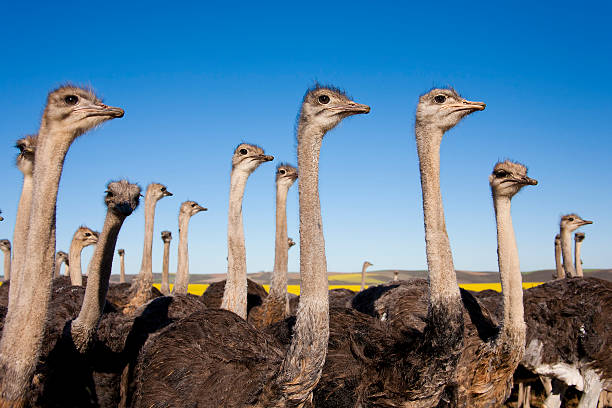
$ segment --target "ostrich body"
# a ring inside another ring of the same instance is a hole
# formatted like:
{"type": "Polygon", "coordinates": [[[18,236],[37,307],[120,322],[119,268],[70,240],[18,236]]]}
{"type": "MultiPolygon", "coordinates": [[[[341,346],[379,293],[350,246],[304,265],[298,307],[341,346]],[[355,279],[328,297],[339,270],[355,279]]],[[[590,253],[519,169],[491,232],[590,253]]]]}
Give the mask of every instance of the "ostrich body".
{"type": "Polygon", "coordinates": [[[125,251],[124,249],[120,249],[119,248],[118,253],[120,260],[120,283],[124,283],[126,282],[125,271],[125,251]]]}
{"type": "Polygon", "coordinates": [[[553,273],[553,279],[565,279],[565,271],[563,267],[561,256],[562,249],[561,248],[561,239],[560,234],[556,234],[554,243],[555,249],[555,270],[553,273]]]}
{"type": "MultiPolygon", "coordinates": [[[[209,308],[221,308],[221,304],[225,290],[226,280],[222,280],[210,284],[204,293],[200,297],[201,302],[209,308]]],[[[247,316],[255,308],[262,305],[268,295],[268,293],[263,286],[250,279],[247,279],[247,316]]]]}
{"type": "Polygon", "coordinates": [[[298,125],[298,148],[300,217],[301,283],[302,292],[291,343],[287,351],[273,338],[251,326],[238,316],[223,310],[212,310],[194,314],[173,325],[148,342],[139,358],[137,373],[136,407],[148,407],[154,404],[187,406],[191,405],[237,407],[248,406],[264,407],[305,406],[310,404],[313,390],[319,379],[326,353],[328,336],[327,275],[318,191],[318,157],[324,134],[349,115],[369,112],[369,107],[351,102],[347,97],[333,89],[316,87],[305,94],[298,125]],[[161,360],[160,349],[173,355],[175,350],[181,352],[170,362],[161,360]],[[175,372],[186,373],[180,378],[171,374],[175,372]]]}
{"type": "MultiPolygon", "coordinates": [[[[27,236],[29,229],[29,216],[31,208],[33,187],[33,177],[34,161],[37,139],[37,135],[29,135],[16,141],[16,146],[20,152],[17,157],[16,162],[17,167],[23,175],[22,191],[20,197],[15,223],[15,227],[13,236],[12,267],[15,272],[21,271],[23,267],[25,257],[27,236]]],[[[14,290],[16,291],[19,286],[18,280],[14,280],[14,290]]]]}
{"type": "MultiPolygon", "coordinates": [[[[427,312],[421,319],[421,331],[417,326],[385,333],[379,326],[377,319],[349,309],[338,310],[342,317],[330,336],[330,348],[322,379],[315,395],[316,402],[340,406],[391,406],[424,407],[436,406],[446,385],[453,380],[463,346],[464,319],[460,293],[456,278],[444,217],[440,187],[440,145],[444,134],[468,114],[486,108],[484,103],[467,101],[451,89],[434,89],[420,97],[417,109],[415,130],[422,186],[426,250],[430,285],[420,284],[421,291],[428,291],[427,312]],[[357,331],[355,335],[347,336],[347,329],[352,323],[357,331]],[[372,329],[360,329],[369,325],[372,329]]],[[[357,307],[364,298],[369,298],[370,310],[376,298],[386,294],[395,300],[405,300],[401,294],[411,284],[399,282],[372,287],[354,297],[353,305],[357,307]]]]}
{"type": "Polygon", "coordinates": [[[363,264],[361,274],[361,285],[360,290],[362,290],[362,292],[365,288],[366,272],[366,271],[368,267],[374,265],[368,261],[365,261],[363,264]]]}
{"type": "Polygon", "coordinates": [[[169,279],[169,260],[170,244],[172,239],[172,235],[170,231],[161,231],[161,238],[164,244],[163,262],[162,269],[162,274],[160,290],[162,294],[166,296],[170,294],[169,279]]]}
{"type": "Polygon", "coordinates": [[[0,251],[2,251],[4,256],[4,281],[10,280],[11,262],[11,242],[7,239],[0,239],[0,251]]]}
{"type": "Polygon", "coordinates": [[[281,164],[277,167],[276,176],[276,226],[275,249],[275,259],[271,285],[269,293],[261,306],[249,312],[249,321],[256,326],[260,328],[284,319],[289,313],[289,302],[287,289],[288,259],[288,252],[291,242],[287,235],[287,216],[286,211],[288,191],[298,177],[298,173],[296,168],[287,164],[281,164]]]}
{"type": "Polygon", "coordinates": [[[27,242],[27,255],[20,276],[19,297],[9,305],[0,347],[0,406],[21,406],[39,355],[47,312],[53,274],[55,247],[54,233],[55,229],[55,214],[57,195],[64,159],[71,143],[80,135],[107,120],[123,116],[123,109],[106,106],[90,91],[71,86],[63,86],[49,94],[38,134],[34,171],[34,184],[27,242]],[[28,322],[26,328],[22,327],[24,322],[28,322]]]}
{"type": "Polygon", "coordinates": [[[247,319],[247,285],[246,254],[242,213],[242,203],[247,180],[250,175],[264,162],[274,160],[273,156],[265,155],[263,149],[257,146],[242,143],[236,147],[232,159],[232,170],[230,176],[230,191],[228,217],[228,272],[221,308],[235,313],[243,319],[247,319]]]}
{"type": "Polygon", "coordinates": [[[85,226],[80,226],[75,232],[72,239],[69,252],[70,278],[73,286],[83,286],[83,282],[81,266],[81,253],[84,247],[96,244],[98,241],[99,233],[85,226]]]}
{"type": "Polygon", "coordinates": [[[188,230],[189,222],[192,216],[208,209],[201,206],[197,203],[193,201],[186,201],[181,204],[179,215],[179,243],[177,265],[177,273],[173,290],[173,294],[180,294],[185,295],[188,293],[189,277],[189,271],[188,238],[188,230]]]}
{"type": "Polygon", "coordinates": [[[576,214],[568,214],[561,217],[560,226],[560,233],[563,261],[563,266],[567,277],[577,277],[573,262],[571,244],[571,234],[578,228],[584,225],[592,224],[592,221],[583,220],[581,217],[576,214]]]}
{"type": "Polygon", "coordinates": [[[581,247],[585,237],[585,234],[581,232],[574,234],[575,245],[574,252],[574,260],[576,272],[576,276],[580,277],[584,277],[584,274],[582,266],[581,253],[581,247]]]}
{"type": "Polygon", "coordinates": [[[132,282],[129,297],[130,297],[128,305],[124,308],[124,312],[131,312],[151,299],[162,293],[151,287],[153,286],[152,260],[152,251],[154,227],[155,210],[157,202],[162,198],[174,195],[169,192],[165,186],[157,183],[152,183],[148,185],[145,195],[145,230],[142,259],[140,271],[138,275],[132,282]]]}
{"type": "Polygon", "coordinates": [[[61,266],[64,262],[66,264],[66,268],[68,268],[69,264],[69,255],[66,253],[62,251],[57,251],[55,257],[55,261],[54,278],[59,278],[61,275],[61,266]]]}

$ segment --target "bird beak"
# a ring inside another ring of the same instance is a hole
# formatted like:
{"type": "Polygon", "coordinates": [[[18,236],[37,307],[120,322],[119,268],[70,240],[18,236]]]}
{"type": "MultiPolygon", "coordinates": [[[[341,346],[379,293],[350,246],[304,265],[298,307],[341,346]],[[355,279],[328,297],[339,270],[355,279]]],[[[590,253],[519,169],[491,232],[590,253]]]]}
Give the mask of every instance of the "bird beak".
{"type": "Polygon", "coordinates": [[[207,208],[200,206],[199,207],[199,211],[207,211],[207,208]]]}
{"type": "Polygon", "coordinates": [[[164,190],[164,196],[173,196],[173,193],[170,192],[166,190],[165,192],[164,190]]]}
{"type": "Polygon", "coordinates": [[[537,185],[538,183],[539,182],[535,179],[526,176],[522,178],[518,181],[522,184],[529,185],[537,185]]]}
{"type": "Polygon", "coordinates": [[[112,118],[120,118],[124,116],[124,110],[118,107],[113,107],[101,103],[97,104],[86,105],[75,109],[75,111],[82,111],[87,113],[87,116],[109,116],[112,118]]]}
{"type": "Polygon", "coordinates": [[[355,114],[366,114],[370,112],[370,107],[367,105],[361,104],[351,101],[350,101],[345,105],[343,105],[331,108],[330,109],[348,113],[352,115],[355,114]]]}
{"type": "Polygon", "coordinates": [[[593,224],[593,221],[583,220],[581,224],[579,225],[584,225],[593,224]]]}
{"type": "Polygon", "coordinates": [[[274,160],[274,156],[268,155],[263,155],[263,154],[258,156],[258,160],[263,161],[261,162],[266,162],[274,160]]]}
{"type": "Polygon", "coordinates": [[[3,221],[4,219],[1,215],[0,217],[0,221],[3,221]]]}
{"type": "Polygon", "coordinates": [[[465,110],[469,110],[471,112],[469,113],[476,111],[481,111],[485,109],[486,105],[484,102],[470,101],[464,99],[461,103],[452,104],[447,106],[455,111],[465,110]]]}

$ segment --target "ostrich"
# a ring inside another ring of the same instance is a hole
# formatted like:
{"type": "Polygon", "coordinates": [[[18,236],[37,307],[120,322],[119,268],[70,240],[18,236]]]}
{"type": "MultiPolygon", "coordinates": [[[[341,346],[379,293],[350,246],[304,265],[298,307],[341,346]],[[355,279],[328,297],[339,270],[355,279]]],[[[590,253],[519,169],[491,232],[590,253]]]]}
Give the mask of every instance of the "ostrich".
{"type": "Polygon", "coordinates": [[[293,239],[289,237],[288,240],[288,249],[292,248],[296,244],[293,239]]]}
{"type": "Polygon", "coordinates": [[[188,238],[188,230],[189,222],[192,216],[208,209],[201,206],[197,203],[193,201],[186,201],[181,204],[179,215],[179,241],[177,265],[177,271],[173,290],[173,294],[182,294],[184,295],[188,293],[189,275],[188,238]]]}
{"type": "Polygon", "coordinates": [[[66,269],[68,268],[69,264],[69,255],[63,251],[58,251],[56,252],[55,261],[54,278],[57,278],[61,276],[60,271],[61,273],[61,266],[64,262],[66,265],[66,269]]]}
{"type": "Polygon", "coordinates": [[[124,283],[126,282],[125,271],[125,258],[124,260],[125,254],[125,250],[123,249],[118,249],[118,253],[120,260],[120,283],[124,283]]]}
{"type": "Polygon", "coordinates": [[[108,183],[105,198],[107,209],[104,225],[88,269],[88,283],[82,298],[82,304],[76,317],[63,322],[63,330],[59,331],[57,341],[51,336],[44,341],[54,343],[49,349],[48,355],[43,355],[41,372],[37,374],[35,385],[42,384],[35,396],[41,406],[96,406],[96,393],[92,393],[91,354],[94,345],[97,328],[105,308],[106,298],[112,266],[114,251],[119,232],[124,221],[139,205],[140,187],[123,180],[108,183]]]}
{"type": "Polygon", "coordinates": [[[365,288],[365,284],[366,270],[368,267],[374,265],[368,261],[365,261],[363,264],[362,268],[361,277],[361,285],[360,290],[362,290],[362,292],[365,288]]]}
{"type": "Polygon", "coordinates": [[[576,271],[573,264],[571,245],[571,233],[581,226],[592,224],[592,221],[583,220],[581,217],[573,213],[572,214],[568,214],[561,217],[560,226],[560,233],[563,261],[563,266],[567,277],[576,277],[576,271]]]}
{"type": "Polygon", "coordinates": [[[242,214],[242,201],[247,180],[251,173],[257,169],[261,163],[273,160],[273,156],[265,155],[263,149],[257,146],[243,143],[236,147],[232,159],[232,170],[230,176],[230,192],[228,216],[228,270],[223,297],[221,304],[221,308],[235,313],[243,319],[247,319],[247,286],[246,255],[242,214]]]}
{"type": "Polygon", "coordinates": [[[238,316],[223,310],[211,310],[195,314],[174,324],[146,344],[139,358],[137,372],[136,407],[148,407],[154,404],[163,405],[242,407],[246,405],[259,407],[282,406],[304,406],[310,402],[325,360],[329,330],[327,276],[318,187],[318,159],[323,136],[347,116],[370,111],[369,107],[352,102],[342,93],[328,87],[316,87],[306,93],[298,123],[298,161],[299,169],[301,296],[291,343],[286,351],[275,339],[251,326],[238,316]],[[176,356],[170,363],[161,356],[160,350],[176,356]]]}
{"type": "Polygon", "coordinates": [[[393,282],[395,282],[399,281],[399,272],[396,270],[394,271],[393,282]]]}
{"type": "Polygon", "coordinates": [[[2,251],[4,255],[4,281],[10,280],[11,260],[11,242],[7,239],[0,239],[0,251],[2,251]]]}
{"type": "Polygon", "coordinates": [[[249,312],[249,321],[260,328],[284,319],[289,313],[289,302],[287,289],[288,259],[288,252],[291,242],[287,235],[287,216],[286,211],[288,191],[298,177],[298,173],[296,168],[287,164],[281,164],[277,166],[276,177],[276,223],[275,256],[273,275],[269,293],[261,305],[249,312]]]}
{"type": "Polygon", "coordinates": [[[27,256],[20,274],[19,297],[9,305],[0,346],[0,406],[21,406],[39,355],[47,312],[54,267],[55,243],[53,236],[55,229],[55,212],[58,189],[64,160],[70,145],[78,136],[108,120],[122,117],[124,113],[122,109],[108,106],[102,103],[92,91],[68,85],[59,88],[49,94],[38,134],[32,202],[29,220],[29,231],[27,241],[27,256]]]}
{"type": "Polygon", "coordinates": [[[70,278],[73,286],[83,286],[83,282],[81,266],[81,253],[84,247],[96,244],[98,241],[99,233],[85,226],[80,226],[75,232],[72,239],[69,252],[70,278]]]}
{"type": "Polygon", "coordinates": [[[574,259],[576,272],[576,276],[580,277],[584,276],[582,265],[581,254],[581,247],[585,237],[585,234],[581,232],[574,233],[575,246],[574,253],[574,259]]]}
{"type": "Polygon", "coordinates": [[[161,238],[164,244],[163,262],[161,283],[160,290],[162,294],[166,296],[170,294],[169,279],[169,257],[170,243],[172,239],[172,235],[170,231],[161,231],[161,238]]]}
{"type": "Polygon", "coordinates": [[[155,210],[157,202],[162,198],[174,195],[169,192],[165,186],[157,183],[152,183],[148,185],[145,195],[145,230],[142,261],[140,271],[137,277],[132,281],[129,296],[128,303],[124,309],[124,313],[131,312],[151,299],[162,294],[152,287],[153,282],[152,265],[152,252],[154,225],[155,210]]]}
{"type": "MultiPolygon", "coordinates": [[[[415,129],[422,187],[426,250],[429,275],[429,281],[417,280],[415,287],[418,299],[427,298],[427,312],[419,320],[423,323],[397,331],[387,332],[376,319],[348,308],[338,309],[339,316],[331,317],[330,347],[321,382],[315,394],[315,405],[344,406],[436,406],[446,385],[452,381],[463,349],[464,320],[461,295],[457,283],[448,236],[446,230],[440,188],[440,145],[444,134],[469,114],[485,109],[485,103],[467,101],[451,89],[434,89],[420,97],[417,108],[415,129]]],[[[369,288],[354,297],[353,306],[368,298],[370,302],[384,294],[389,294],[394,304],[400,305],[408,299],[403,299],[406,285],[388,284],[369,288]]]]}
{"type": "Polygon", "coordinates": [[[561,239],[560,234],[556,234],[554,242],[555,250],[555,270],[553,273],[553,279],[565,279],[565,271],[563,268],[561,257],[561,239]]]}

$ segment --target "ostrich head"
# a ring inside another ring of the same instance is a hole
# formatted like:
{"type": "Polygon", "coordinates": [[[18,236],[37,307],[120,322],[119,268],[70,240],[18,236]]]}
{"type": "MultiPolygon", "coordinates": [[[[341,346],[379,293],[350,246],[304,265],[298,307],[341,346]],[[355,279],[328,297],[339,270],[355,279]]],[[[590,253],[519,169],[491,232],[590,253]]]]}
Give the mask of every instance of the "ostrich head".
{"type": "Polygon", "coordinates": [[[7,239],[0,239],[0,249],[1,251],[6,253],[10,252],[11,248],[11,244],[9,240],[7,239]]]}
{"type": "Polygon", "coordinates": [[[290,237],[288,239],[288,248],[291,248],[292,246],[296,245],[295,241],[290,237]]]}
{"type": "Polygon", "coordinates": [[[126,217],[132,214],[133,211],[138,208],[141,190],[138,185],[130,183],[126,180],[122,180],[118,181],[108,182],[105,199],[105,203],[109,209],[119,216],[126,217]]]}
{"type": "Polygon", "coordinates": [[[68,262],[68,255],[66,252],[62,251],[57,251],[56,254],[56,259],[60,260],[63,262],[68,262]]]}
{"type": "Polygon", "coordinates": [[[286,163],[282,163],[277,166],[276,177],[276,181],[279,185],[283,185],[289,187],[293,184],[298,177],[298,169],[286,163]]]}
{"type": "Polygon", "coordinates": [[[495,165],[492,173],[489,177],[489,181],[493,195],[494,196],[504,196],[511,198],[522,188],[527,185],[536,185],[538,184],[537,180],[527,177],[527,169],[524,165],[507,160],[503,162],[499,162],[495,165]]]}
{"type": "Polygon", "coordinates": [[[173,194],[167,190],[166,186],[158,183],[150,183],[147,188],[146,193],[146,199],[153,198],[153,202],[157,202],[162,198],[169,196],[173,196],[173,194]]]}
{"type": "Polygon", "coordinates": [[[363,265],[364,268],[368,268],[369,267],[374,265],[368,261],[365,261],[363,265]]]}
{"type": "Polygon", "coordinates": [[[47,100],[47,104],[43,116],[41,128],[59,131],[63,134],[68,134],[72,138],[77,137],[91,129],[111,119],[123,117],[124,113],[123,109],[116,107],[111,107],[104,104],[94,93],[91,89],[86,89],[70,85],[65,85],[49,93],[47,100]]]}
{"type": "Polygon", "coordinates": [[[560,246],[561,244],[561,238],[560,234],[556,234],[555,237],[555,246],[560,246]]]}
{"type": "Polygon", "coordinates": [[[37,139],[37,135],[29,135],[16,141],[16,146],[20,152],[17,156],[16,160],[16,164],[19,170],[25,175],[32,175],[33,171],[34,163],[34,159],[37,139]]]}
{"type": "Polygon", "coordinates": [[[367,114],[370,110],[369,106],[357,103],[353,101],[343,92],[336,88],[317,85],[307,91],[304,97],[301,112],[299,125],[306,123],[316,128],[322,134],[332,129],[340,123],[346,117],[357,114],[367,114]]]}
{"type": "Polygon", "coordinates": [[[576,242],[582,242],[585,238],[585,233],[581,232],[576,232],[574,236],[576,242]]]}
{"type": "Polygon", "coordinates": [[[99,233],[94,231],[89,228],[85,226],[80,226],[77,230],[74,235],[73,240],[75,240],[79,243],[81,247],[89,246],[98,243],[99,233]]]}
{"type": "Polygon", "coordinates": [[[463,98],[453,89],[433,89],[420,97],[417,109],[416,116],[417,122],[423,123],[434,126],[443,132],[445,132],[453,127],[468,115],[476,111],[485,110],[486,104],[482,102],[477,102],[469,101],[463,98]]]}
{"type": "Polygon", "coordinates": [[[258,146],[245,143],[240,143],[235,150],[232,159],[232,169],[241,171],[250,174],[263,162],[271,161],[275,158],[269,155],[265,155],[264,150],[258,146]]]}
{"type": "Polygon", "coordinates": [[[125,252],[125,250],[123,249],[118,249],[118,251],[117,251],[119,256],[122,257],[120,256],[124,256],[125,252]]]}
{"type": "Polygon", "coordinates": [[[203,211],[207,211],[207,208],[201,206],[197,203],[193,201],[186,201],[181,204],[180,210],[180,214],[184,214],[190,217],[198,213],[203,211]]]}
{"type": "Polygon", "coordinates": [[[571,232],[584,225],[591,224],[594,222],[592,221],[583,220],[581,217],[574,213],[568,214],[561,217],[560,226],[561,230],[565,229],[571,232]]]}
{"type": "Polygon", "coordinates": [[[161,234],[161,238],[164,243],[170,243],[172,239],[172,235],[170,231],[162,231],[161,234]]]}

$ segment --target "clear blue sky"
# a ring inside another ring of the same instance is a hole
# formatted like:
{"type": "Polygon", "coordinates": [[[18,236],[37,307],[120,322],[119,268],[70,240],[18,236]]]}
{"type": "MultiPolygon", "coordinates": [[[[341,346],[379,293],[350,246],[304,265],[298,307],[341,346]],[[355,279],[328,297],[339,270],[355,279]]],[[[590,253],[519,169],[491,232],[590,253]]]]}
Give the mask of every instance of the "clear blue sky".
{"type": "MultiPolygon", "coordinates": [[[[92,85],[108,104],[123,107],[127,114],[76,140],[67,156],[58,199],[57,248],[67,250],[73,232],[81,223],[99,230],[104,218],[103,194],[107,181],[124,177],[145,187],[151,181],[163,182],[175,195],[158,202],[154,241],[154,271],[162,270],[160,230],[172,230],[171,270],[175,270],[178,239],[177,214],[181,201],[192,198],[210,209],[194,217],[190,225],[191,272],[224,273],[226,266],[226,233],[229,172],[233,148],[241,141],[256,143],[279,160],[262,165],[249,179],[244,205],[248,271],[272,270],[274,249],[274,166],[280,160],[296,163],[294,126],[302,95],[315,80],[342,87],[359,102],[371,105],[371,114],[348,119],[326,137],[321,156],[320,184],[329,271],[358,271],[365,258],[381,268],[421,269],[426,267],[419,176],[413,129],[417,97],[435,85],[453,85],[465,98],[487,102],[486,111],[475,113],[446,135],[442,148],[442,188],[448,229],[457,269],[497,270],[494,216],[487,177],[497,159],[511,158],[529,165],[529,175],[541,181],[537,187],[527,187],[513,201],[513,216],[523,271],[554,267],[553,242],[560,215],[574,211],[596,223],[581,229],[587,234],[582,253],[585,268],[612,267],[610,154],[612,150],[612,38],[609,27],[612,8],[607,2],[528,2],[500,7],[493,2],[431,2],[378,4],[374,2],[233,3],[228,5],[149,1],[142,4],[83,2],[4,4],[0,18],[0,105],[2,109],[0,163],[4,181],[0,238],[11,238],[22,177],[14,165],[16,138],[37,131],[47,92],[65,81],[92,85]]],[[[128,274],[139,271],[144,218],[142,207],[125,221],[117,246],[125,248],[128,274]]],[[[297,186],[291,190],[288,206],[289,237],[298,238],[297,186]]],[[[290,252],[290,271],[299,271],[299,249],[290,252]]],[[[84,269],[93,250],[88,247],[83,262],[84,269]]]]}

